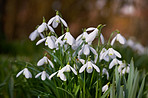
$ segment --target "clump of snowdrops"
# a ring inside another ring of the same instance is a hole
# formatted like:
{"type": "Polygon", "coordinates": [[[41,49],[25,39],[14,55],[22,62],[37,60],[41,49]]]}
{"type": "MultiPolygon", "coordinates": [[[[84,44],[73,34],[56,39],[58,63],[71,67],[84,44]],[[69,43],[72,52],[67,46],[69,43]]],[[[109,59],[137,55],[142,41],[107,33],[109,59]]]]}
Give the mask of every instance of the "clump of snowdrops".
{"type": "MultiPolygon", "coordinates": [[[[118,51],[113,48],[115,42],[122,44],[121,45],[125,44],[126,40],[120,33],[118,30],[112,32],[110,37],[108,41],[105,41],[101,30],[105,25],[101,24],[95,27],[84,28],[81,34],[75,39],[71,34],[68,26],[65,20],[61,16],[57,10],[56,16],[52,17],[47,24],[44,17],[41,25],[37,26],[35,31],[30,34],[29,38],[33,41],[40,36],[41,39],[37,41],[36,45],[40,45],[42,42],[45,46],[44,50],[46,53],[42,55],[35,66],[39,67],[38,71],[32,70],[37,74],[33,77],[38,78],[42,81],[47,85],[45,89],[48,88],[49,92],[46,93],[46,96],[50,97],[63,98],[68,97],[66,98],[73,97],[88,98],[92,97],[93,98],[108,97],[110,96],[119,98],[119,96],[132,98],[136,96],[138,87],[134,86],[140,82],[134,82],[139,80],[138,71],[134,69],[133,64],[133,60],[131,60],[131,64],[129,64],[124,60],[122,59],[122,55],[118,51]],[[55,30],[59,25],[60,23],[61,29],[61,36],[57,36],[55,30]],[[92,43],[96,38],[98,41],[97,45],[92,45],[92,43]],[[132,89],[137,90],[132,93],[132,89]],[[136,75],[136,79],[132,76],[136,75]],[[130,92],[133,94],[128,93],[130,92]]],[[[26,67],[15,76],[18,77],[23,73],[26,79],[33,78],[32,73],[29,68],[30,64],[26,62],[26,67]]],[[[137,94],[141,97],[141,92],[137,94]]],[[[144,84],[142,81],[142,87],[144,84]]],[[[38,97],[41,96],[39,93],[38,97]]]]}

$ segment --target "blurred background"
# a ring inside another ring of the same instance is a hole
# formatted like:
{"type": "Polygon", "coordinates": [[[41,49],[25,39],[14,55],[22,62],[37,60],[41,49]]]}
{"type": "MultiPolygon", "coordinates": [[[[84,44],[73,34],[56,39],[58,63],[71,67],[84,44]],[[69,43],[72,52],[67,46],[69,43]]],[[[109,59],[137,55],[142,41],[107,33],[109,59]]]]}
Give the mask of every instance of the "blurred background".
{"type": "MultiPolygon", "coordinates": [[[[70,31],[75,38],[82,32],[82,28],[96,27],[100,24],[106,24],[102,31],[102,33],[106,39],[108,39],[112,31],[118,29],[125,38],[128,39],[132,36],[132,39],[140,44],[142,48],[148,46],[148,39],[147,41],[148,35],[148,0],[0,0],[0,71],[0,84],[0,96],[8,94],[4,91],[9,91],[9,96],[12,96],[10,87],[5,86],[8,83],[14,81],[13,78],[20,69],[17,69],[16,64],[18,67],[18,61],[37,62],[42,56],[44,51],[43,51],[41,46],[37,46],[34,44],[38,41],[31,42],[29,38],[29,34],[34,31],[36,26],[42,24],[42,17],[44,16],[47,22],[51,17],[55,16],[55,10],[59,10],[62,15],[63,19],[67,22],[70,28],[70,31]]],[[[133,57],[135,57],[135,64],[141,68],[147,68],[148,61],[148,57],[144,53],[141,55],[137,54],[133,51],[128,49],[128,55],[126,49],[121,50],[117,46],[117,49],[127,55],[123,56],[125,59],[129,60],[133,57]]],[[[58,30],[59,36],[61,34],[58,30]]]]}

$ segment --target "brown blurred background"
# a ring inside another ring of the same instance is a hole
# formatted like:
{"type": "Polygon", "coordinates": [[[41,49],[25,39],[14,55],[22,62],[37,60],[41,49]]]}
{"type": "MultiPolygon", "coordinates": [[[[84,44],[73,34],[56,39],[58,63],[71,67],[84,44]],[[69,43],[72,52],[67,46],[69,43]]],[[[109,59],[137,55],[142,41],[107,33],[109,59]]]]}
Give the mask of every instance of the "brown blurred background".
{"type": "Polygon", "coordinates": [[[148,0],[1,0],[0,3],[0,39],[3,39],[7,41],[11,41],[24,39],[28,38],[29,34],[34,30],[36,26],[42,23],[42,19],[43,15],[46,19],[46,23],[51,17],[55,16],[55,10],[59,10],[62,14],[63,17],[69,25],[72,35],[76,37],[80,33],[82,32],[82,28],[95,27],[99,24],[106,24],[106,26],[103,30],[103,35],[105,35],[107,39],[108,38],[111,32],[117,29],[128,39],[131,36],[135,36],[137,40],[143,44],[144,45],[148,45],[148,39],[147,41],[148,33],[148,0]]]}

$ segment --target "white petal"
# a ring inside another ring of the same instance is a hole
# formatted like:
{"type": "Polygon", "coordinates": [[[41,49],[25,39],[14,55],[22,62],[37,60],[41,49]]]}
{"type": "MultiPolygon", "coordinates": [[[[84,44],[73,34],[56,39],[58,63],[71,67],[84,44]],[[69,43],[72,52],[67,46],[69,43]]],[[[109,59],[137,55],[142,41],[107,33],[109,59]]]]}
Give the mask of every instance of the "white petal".
{"type": "Polygon", "coordinates": [[[26,68],[25,68],[23,73],[27,79],[29,78],[30,74],[28,69],[26,68]]]}
{"type": "Polygon", "coordinates": [[[112,47],[117,37],[115,36],[111,42],[111,45],[112,47]]]}
{"type": "Polygon", "coordinates": [[[51,80],[51,78],[57,74],[57,72],[55,72],[49,76],[48,79],[51,80]]]}
{"type": "Polygon", "coordinates": [[[92,64],[89,60],[86,64],[87,64],[87,71],[88,73],[92,73],[93,69],[92,64]]]}
{"type": "Polygon", "coordinates": [[[81,68],[80,67],[79,73],[82,73],[85,69],[87,66],[85,63],[81,68]]]}
{"type": "Polygon", "coordinates": [[[66,28],[67,26],[68,28],[66,21],[65,23],[65,19],[64,21],[61,17],[59,17],[62,22],[66,28]]]}
{"type": "Polygon", "coordinates": [[[91,31],[97,29],[93,27],[89,27],[91,28],[87,28],[86,31],[91,31]]]}
{"type": "Polygon", "coordinates": [[[45,43],[49,45],[47,46],[51,49],[54,49],[56,46],[54,40],[50,37],[48,35],[46,42],[45,43]]]}
{"type": "Polygon", "coordinates": [[[41,66],[42,65],[46,62],[44,57],[38,61],[37,66],[41,66]]]}
{"type": "Polygon", "coordinates": [[[68,32],[67,31],[64,38],[69,45],[73,45],[75,42],[75,40],[72,35],[68,32]]]}
{"type": "Polygon", "coordinates": [[[84,44],[83,52],[85,55],[89,55],[90,53],[90,47],[87,43],[85,46],[84,44]]]}
{"type": "Polygon", "coordinates": [[[60,79],[64,81],[66,81],[66,77],[62,72],[60,75],[60,79]]]}
{"type": "Polygon", "coordinates": [[[53,67],[51,68],[54,68],[54,66],[52,62],[48,59],[49,64],[53,67]]]}
{"type": "Polygon", "coordinates": [[[95,49],[91,47],[90,48],[90,49],[93,53],[94,55],[98,55],[95,49]]]}
{"type": "Polygon", "coordinates": [[[44,37],[42,33],[39,33],[40,36],[43,40],[44,37]]]}
{"type": "Polygon", "coordinates": [[[52,28],[56,28],[57,27],[59,23],[57,22],[55,21],[57,20],[53,20],[52,26],[54,27],[52,28]]]}
{"type": "Polygon", "coordinates": [[[121,34],[119,34],[117,35],[117,39],[121,44],[125,44],[126,40],[121,34]]]}
{"type": "Polygon", "coordinates": [[[113,49],[114,54],[118,57],[121,58],[121,57],[120,53],[113,49]]]}
{"type": "Polygon", "coordinates": [[[52,27],[48,25],[48,27],[51,32],[55,32],[53,28],[52,27]]]}
{"type": "Polygon", "coordinates": [[[118,72],[120,72],[121,74],[122,67],[123,69],[126,65],[123,63],[121,64],[120,64],[118,68],[118,72]]]}
{"type": "Polygon", "coordinates": [[[78,40],[82,39],[83,33],[79,35],[76,39],[76,41],[80,41],[78,40]]]}
{"type": "Polygon", "coordinates": [[[126,72],[129,73],[130,69],[130,67],[128,65],[126,68],[126,72]]]}
{"type": "Polygon", "coordinates": [[[111,69],[113,66],[118,64],[117,59],[113,59],[109,65],[109,69],[111,69]]]}
{"type": "Polygon", "coordinates": [[[24,69],[20,71],[16,76],[17,77],[21,74],[23,73],[24,69]]]}
{"type": "Polygon", "coordinates": [[[77,73],[75,69],[70,66],[71,69],[76,76],[77,74],[77,73]]]}
{"type": "Polygon", "coordinates": [[[86,63],[85,62],[85,60],[83,59],[79,59],[82,64],[86,63]]]}
{"type": "Polygon", "coordinates": [[[32,40],[30,41],[34,41],[39,34],[37,31],[38,30],[33,31],[29,36],[29,38],[32,40]]]}
{"type": "Polygon", "coordinates": [[[46,78],[46,73],[47,72],[43,71],[41,77],[42,80],[44,81],[46,78]]]}
{"type": "Polygon", "coordinates": [[[46,29],[47,29],[46,23],[42,23],[37,29],[38,32],[40,33],[44,31],[46,29]]]}
{"type": "Polygon", "coordinates": [[[64,33],[63,35],[62,35],[56,40],[55,44],[61,43],[62,39],[65,35],[64,33]]]}
{"type": "Polygon", "coordinates": [[[102,44],[104,44],[104,38],[102,34],[100,36],[102,44]]]}
{"type": "Polygon", "coordinates": [[[48,22],[48,25],[50,25],[53,21],[55,18],[56,17],[52,17],[48,22]]]}
{"type": "Polygon", "coordinates": [[[47,39],[45,38],[41,39],[35,44],[38,45],[47,39]]]}
{"type": "Polygon", "coordinates": [[[100,70],[96,65],[92,63],[92,66],[97,70],[95,71],[100,72],[100,70]]]}
{"type": "Polygon", "coordinates": [[[102,92],[106,92],[108,89],[108,85],[107,84],[102,87],[102,92]]]}
{"type": "Polygon", "coordinates": [[[96,37],[98,33],[98,29],[95,29],[94,31],[90,33],[86,39],[86,42],[92,42],[96,37]]]}
{"type": "Polygon", "coordinates": [[[34,77],[37,78],[43,73],[41,72],[39,73],[34,77]]]}

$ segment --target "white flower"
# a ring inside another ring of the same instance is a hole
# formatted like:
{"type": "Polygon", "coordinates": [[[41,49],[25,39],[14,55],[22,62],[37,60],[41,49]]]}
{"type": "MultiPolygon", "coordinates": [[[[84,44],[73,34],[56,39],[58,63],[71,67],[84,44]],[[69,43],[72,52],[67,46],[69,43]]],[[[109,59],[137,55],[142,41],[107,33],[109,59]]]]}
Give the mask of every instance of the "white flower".
{"type": "Polygon", "coordinates": [[[46,29],[47,31],[47,25],[44,21],[37,29],[38,32],[40,33],[44,31],[46,29]]]}
{"type": "Polygon", "coordinates": [[[107,55],[111,58],[113,59],[117,57],[120,58],[121,58],[121,57],[120,53],[113,49],[114,48],[109,48],[108,50],[103,53],[100,57],[100,60],[105,59],[103,58],[108,56],[107,55]]]}
{"type": "Polygon", "coordinates": [[[83,54],[88,56],[90,53],[90,51],[96,56],[94,61],[96,64],[96,62],[98,58],[98,54],[95,49],[91,47],[87,44],[85,44],[81,47],[83,48],[78,52],[78,58],[80,58],[80,56],[83,52],[83,54]]]}
{"type": "Polygon", "coordinates": [[[49,48],[52,49],[56,48],[58,46],[55,44],[56,38],[55,36],[47,36],[47,37],[39,40],[36,44],[37,45],[38,45],[43,42],[45,41],[45,46],[47,46],[47,44],[49,48]]]}
{"type": "Polygon", "coordinates": [[[67,23],[57,14],[57,15],[53,17],[48,21],[48,25],[50,25],[52,22],[52,25],[55,29],[57,27],[60,22],[62,22],[65,27],[67,27],[67,23]]]}
{"type": "Polygon", "coordinates": [[[74,37],[71,35],[70,32],[67,32],[65,34],[62,35],[56,40],[55,44],[58,44],[59,43],[63,45],[66,42],[68,44],[72,46],[75,43],[75,40],[74,37]],[[62,41],[62,39],[64,40],[62,41]],[[64,39],[63,39],[64,38],[64,39]]]}
{"type": "Polygon", "coordinates": [[[114,58],[109,65],[109,69],[110,69],[114,66],[118,64],[122,64],[122,61],[117,60],[119,59],[114,58]]]}
{"type": "Polygon", "coordinates": [[[19,72],[16,76],[17,77],[21,74],[23,73],[23,76],[24,74],[27,79],[29,78],[32,78],[32,74],[30,72],[27,68],[25,68],[19,72]]]}
{"type": "Polygon", "coordinates": [[[125,44],[126,40],[121,34],[117,34],[113,39],[111,42],[112,47],[113,45],[116,39],[117,42],[118,41],[120,42],[118,43],[125,44]]]}
{"type": "Polygon", "coordinates": [[[94,70],[92,69],[95,68],[97,72],[100,72],[100,69],[94,64],[90,61],[87,61],[86,64],[85,64],[80,68],[79,73],[82,73],[85,69],[86,67],[87,69],[86,68],[87,71],[89,73],[90,73],[94,70]]]}
{"type": "Polygon", "coordinates": [[[102,75],[106,74],[107,76],[107,81],[109,78],[109,74],[106,68],[103,68],[102,73],[102,75]]]}
{"type": "Polygon", "coordinates": [[[118,68],[118,72],[121,73],[123,68],[127,66],[126,65],[125,63],[121,63],[118,68]]]}
{"type": "Polygon", "coordinates": [[[126,65],[122,71],[122,74],[129,73],[130,69],[130,64],[129,63],[127,67],[126,65]]]}
{"type": "Polygon", "coordinates": [[[106,93],[105,92],[109,89],[108,88],[109,83],[108,83],[102,87],[102,92],[106,93]]]}
{"type": "Polygon", "coordinates": [[[44,81],[46,78],[47,77],[48,79],[49,75],[45,72],[47,71],[44,71],[39,73],[34,77],[37,78],[41,75],[41,79],[44,81]]]}
{"type": "Polygon", "coordinates": [[[109,56],[108,56],[106,51],[107,51],[105,48],[103,48],[100,53],[100,57],[99,55],[100,61],[103,59],[108,62],[109,60],[109,56]],[[105,53],[106,52],[106,55],[105,53]]]}
{"type": "Polygon", "coordinates": [[[33,41],[37,38],[35,37],[38,37],[40,34],[41,38],[44,38],[44,36],[36,30],[34,30],[29,36],[30,40],[33,41]]]}
{"type": "Polygon", "coordinates": [[[42,66],[44,64],[48,64],[49,63],[53,69],[54,67],[54,66],[52,62],[45,56],[43,58],[38,61],[37,66],[42,66]]]}
{"type": "Polygon", "coordinates": [[[66,77],[63,72],[63,69],[59,70],[58,71],[53,73],[53,74],[50,75],[48,79],[51,80],[51,78],[57,74],[57,77],[60,77],[61,80],[66,81],[67,80],[66,77]]]}
{"type": "Polygon", "coordinates": [[[73,68],[68,64],[66,66],[61,69],[62,70],[64,71],[62,72],[70,72],[72,69],[72,71],[76,76],[77,74],[77,73],[75,69],[73,68]]]}
{"type": "MultiPolygon", "coordinates": [[[[86,31],[92,31],[88,36],[86,39],[86,42],[91,43],[95,39],[98,33],[98,28],[93,28],[93,27],[88,28],[86,31]],[[92,30],[93,30],[93,31],[92,30]]],[[[100,34],[100,37],[102,44],[104,44],[104,38],[102,34],[100,34]]]]}

